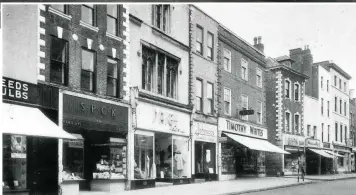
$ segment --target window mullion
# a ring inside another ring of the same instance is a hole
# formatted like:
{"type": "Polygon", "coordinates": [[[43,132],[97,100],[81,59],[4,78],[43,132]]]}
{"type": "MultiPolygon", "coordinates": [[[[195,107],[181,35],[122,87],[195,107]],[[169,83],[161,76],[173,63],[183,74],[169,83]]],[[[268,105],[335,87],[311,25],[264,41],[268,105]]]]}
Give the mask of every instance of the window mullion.
{"type": "Polygon", "coordinates": [[[154,70],[153,77],[156,79],[153,79],[154,85],[154,90],[152,90],[156,93],[158,93],[158,77],[159,79],[158,74],[158,52],[155,53],[156,58],[155,59],[154,70]]]}
{"type": "Polygon", "coordinates": [[[167,59],[165,54],[164,57],[164,67],[163,65],[164,74],[163,79],[164,77],[162,87],[163,91],[162,89],[163,93],[163,95],[167,95],[166,92],[166,78],[167,80],[166,76],[167,68],[166,70],[167,63],[167,59]]]}

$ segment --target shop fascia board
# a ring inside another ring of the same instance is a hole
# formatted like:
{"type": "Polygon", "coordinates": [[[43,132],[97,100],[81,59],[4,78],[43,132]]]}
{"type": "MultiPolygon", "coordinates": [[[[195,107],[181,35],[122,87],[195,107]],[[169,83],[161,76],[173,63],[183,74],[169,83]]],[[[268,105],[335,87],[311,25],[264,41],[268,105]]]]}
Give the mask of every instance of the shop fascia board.
{"type": "Polygon", "coordinates": [[[154,105],[160,106],[166,108],[174,110],[185,113],[190,114],[192,114],[192,110],[186,109],[172,105],[165,103],[159,102],[154,100],[148,99],[150,98],[138,97],[139,102],[138,103],[139,105],[140,100],[142,102],[148,103],[154,105]]]}

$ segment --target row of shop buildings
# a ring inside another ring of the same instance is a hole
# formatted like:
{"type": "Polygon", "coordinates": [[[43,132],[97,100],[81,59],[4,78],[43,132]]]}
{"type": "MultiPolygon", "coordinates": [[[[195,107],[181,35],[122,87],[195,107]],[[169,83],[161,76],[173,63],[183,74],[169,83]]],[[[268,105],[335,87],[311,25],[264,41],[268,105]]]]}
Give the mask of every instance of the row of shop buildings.
{"type": "MultiPolygon", "coordinates": [[[[326,142],[324,130],[317,131],[308,121],[320,113],[307,104],[307,97],[320,88],[318,83],[327,81],[314,80],[315,75],[321,75],[320,67],[330,75],[338,74],[348,86],[349,75],[332,63],[321,66],[313,62],[309,48],[290,50],[290,55],[276,58],[265,57],[261,37],[255,37],[253,46],[193,5],[176,4],[110,5],[62,5],[4,5],[2,10],[3,18],[3,98],[2,110],[3,126],[3,192],[28,194],[32,192],[47,194],[78,194],[81,190],[104,191],[122,191],[166,185],[186,184],[203,180],[227,180],[239,177],[295,174],[298,166],[304,166],[309,174],[325,173],[319,170],[350,171],[353,157],[349,139],[348,111],[343,118],[343,130],[337,134],[331,133],[326,142]],[[334,140],[336,135],[343,141],[334,140]],[[343,161],[343,166],[337,163],[343,161]]],[[[319,108],[323,99],[313,98],[319,108]]],[[[349,102],[345,95],[342,100],[349,102]]],[[[332,114],[341,115],[336,110],[332,114]]],[[[332,125],[329,132],[335,131],[332,125]]]]}

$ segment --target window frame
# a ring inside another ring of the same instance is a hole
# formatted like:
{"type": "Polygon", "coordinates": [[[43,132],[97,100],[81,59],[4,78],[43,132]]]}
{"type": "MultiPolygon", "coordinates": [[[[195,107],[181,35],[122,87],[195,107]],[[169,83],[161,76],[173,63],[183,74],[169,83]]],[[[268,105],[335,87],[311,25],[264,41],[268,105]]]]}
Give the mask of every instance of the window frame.
{"type": "Polygon", "coordinates": [[[207,58],[211,60],[212,62],[214,59],[214,34],[209,31],[207,33],[207,51],[210,51],[211,52],[211,56],[209,56],[209,52],[207,52],[207,58]],[[209,39],[209,35],[211,38],[211,44],[210,46],[209,39]]]}
{"type": "Polygon", "coordinates": [[[204,52],[204,28],[201,26],[197,24],[196,27],[197,31],[196,29],[196,52],[201,55],[203,56],[204,52]],[[201,32],[201,42],[199,42],[198,35],[199,32],[201,32]],[[198,49],[198,44],[200,47],[200,52],[198,49]]]}
{"type": "Polygon", "coordinates": [[[324,123],[321,123],[321,134],[322,132],[321,141],[323,144],[324,140],[324,123]]]}
{"type": "Polygon", "coordinates": [[[287,127],[288,128],[286,132],[290,133],[292,128],[290,127],[292,126],[291,119],[292,116],[290,111],[286,110],[288,111],[285,111],[285,127],[287,127]],[[288,113],[288,118],[287,116],[288,113]]]}
{"type": "Polygon", "coordinates": [[[330,142],[330,125],[328,125],[328,142],[330,142]]]}
{"type": "Polygon", "coordinates": [[[89,48],[82,47],[81,50],[81,90],[94,93],[96,92],[96,83],[95,85],[96,77],[96,69],[97,61],[96,51],[88,49],[89,48]],[[83,51],[84,50],[93,54],[93,70],[92,72],[88,70],[83,69],[83,51]],[[86,90],[88,89],[83,88],[82,79],[83,70],[86,72],[90,72],[92,75],[93,80],[92,81],[92,89],[86,90]]]}
{"type": "Polygon", "coordinates": [[[291,81],[289,79],[285,79],[284,85],[285,91],[284,89],[285,97],[285,98],[290,99],[291,99],[291,81]]]}
{"type": "Polygon", "coordinates": [[[116,15],[117,13],[116,17],[111,15],[111,14],[108,13],[108,7],[109,5],[113,5],[115,4],[108,4],[106,5],[107,11],[106,15],[107,21],[107,29],[106,31],[111,34],[117,36],[119,36],[119,5],[114,5],[116,6],[116,15]],[[115,22],[115,33],[109,32],[108,29],[108,18],[110,18],[114,20],[115,22]]]}
{"type": "Polygon", "coordinates": [[[241,79],[247,81],[249,80],[249,73],[248,69],[249,63],[248,65],[248,60],[246,60],[243,58],[241,58],[241,75],[241,79]],[[243,69],[244,68],[245,68],[245,72],[242,71],[243,69]]]}
{"type": "Polygon", "coordinates": [[[335,122],[335,141],[338,141],[338,124],[339,123],[335,122]]]}
{"type": "Polygon", "coordinates": [[[294,126],[293,130],[294,134],[300,134],[301,130],[301,125],[300,127],[301,122],[300,115],[299,113],[295,113],[294,115],[294,119],[293,122],[294,126]],[[298,120],[296,123],[296,119],[298,118],[298,120]]]}
{"type": "Polygon", "coordinates": [[[68,14],[68,6],[65,4],[50,4],[50,6],[51,8],[64,14],[68,14]],[[58,9],[56,8],[58,7],[53,7],[53,5],[63,5],[63,11],[62,11],[58,9]]]}
{"type": "Polygon", "coordinates": [[[224,87],[224,95],[223,93],[224,97],[224,114],[227,115],[231,116],[231,89],[226,87],[224,87]],[[225,102],[227,102],[226,98],[226,94],[227,90],[229,93],[229,99],[228,97],[229,101],[228,100],[229,104],[229,108],[228,113],[225,106],[225,102]]]}
{"type": "Polygon", "coordinates": [[[324,100],[325,99],[321,98],[321,114],[323,117],[324,113],[324,100]]]}
{"type": "Polygon", "coordinates": [[[340,77],[339,80],[339,89],[342,90],[342,81],[340,77]]]}
{"type": "Polygon", "coordinates": [[[91,4],[94,6],[92,7],[87,4],[81,4],[81,21],[82,21],[89,25],[96,27],[96,6],[95,4],[91,4]],[[91,25],[88,21],[84,20],[83,19],[83,7],[88,10],[91,10],[92,16],[92,23],[91,25]]]}
{"type": "Polygon", "coordinates": [[[337,113],[337,109],[338,111],[337,106],[338,101],[337,100],[337,96],[335,96],[334,99],[334,112],[337,113]]]}
{"type": "Polygon", "coordinates": [[[327,92],[329,92],[329,80],[327,80],[327,92]]]}
{"type": "Polygon", "coordinates": [[[207,82],[207,92],[207,96],[206,96],[208,101],[208,105],[210,104],[211,107],[210,110],[208,108],[208,114],[213,114],[214,112],[214,84],[211,82],[207,82]],[[211,85],[211,98],[209,98],[208,93],[208,88],[209,88],[208,86],[211,85]]]}
{"type": "MultiPolygon", "coordinates": [[[[115,79],[116,81],[116,94],[112,95],[110,95],[108,94],[108,90],[106,91],[106,95],[110,96],[111,97],[120,97],[120,68],[119,59],[110,57],[111,56],[107,56],[107,64],[107,66],[109,62],[108,61],[111,60],[116,61],[117,67],[117,78],[112,77],[107,74],[107,82],[110,76],[110,79],[115,79]]],[[[108,88],[108,83],[107,85],[107,90],[108,88]]],[[[108,71],[107,72],[108,74],[108,71]]]]}
{"type": "Polygon", "coordinates": [[[260,113],[258,109],[256,113],[257,113],[257,120],[256,120],[258,124],[263,124],[263,105],[262,101],[259,101],[258,99],[257,104],[260,109],[260,113]],[[259,112],[260,114],[260,116],[258,116],[258,114],[259,112]]]}
{"type": "Polygon", "coordinates": [[[49,49],[50,49],[50,82],[66,86],[68,85],[68,81],[69,59],[69,43],[67,40],[51,35],[50,37],[50,41],[51,45],[49,49]],[[52,57],[52,53],[53,39],[59,39],[57,40],[65,43],[65,62],[58,61],[51,58],[52,57]],[[63,71],[62,69],[63,80],[61,83],[52,81],[51,71],[52,69],[52,61],[54,61],[57,63],[61,63],[62,65],[63,71]]]}
{"type": "Polygon", "coordinates": [[[338,76],[334,75],[334,83],[335,89],[337,86],[337,77],[338,76]]]}
{"type": "Polygon", "coordinates": [[[196,111],[199,112],[203,112],[204,108],[203,110],[204,107],[203,98],[204,95],[203,90],[204,92],[203,87],[203,80],[197,77],[196,80],[196,89],[198,89],[198,82],[200,82],[200,98],[198,95],[198,90],[194,90],[196,91],[196,103],[198,106],[197,101],[198,103],[198,97],[199,99],[200,104],[200,108],[199,110],[197,105],[196,107],[196,111]]]}
{"type": "Polygon", "coordinates": [[[223,51],[224,56],[223,61],[223,69],[228,72],[231,73],[231,64],[232,54],[230,50],[226,48],[224,48],[223,51]],[[228,64],[228,70],[225,69],[225,58],[227,58],[229,60],[227,66],[228,64]],[[224,55],[227,54],[228,54],[228,56],[224,55]]]}
{"type": "Polygon", "coordinates": [[[256,70],[256,85],[261,88],[262,88],[262,70],[261,69],[257,67],[256,70]],[[257,79],[260,78],[260,80],[257,79]]]}
{"type": "MultiPolygon", "coordinates": [[[[241,110],[248,110],[249,108],[249,97],[247,95],[243,94],[241,96],[241,110]],[[246,109],[244,109],[244,105],[246,99],[246,109]]],[[[243,115],[242,114],[241,119],[244,120],[248,121],[249,120],[249,116],[248,118],[249,115],[243,115]]]]}
{"type": "Polygon", "coordinates": [[[340,105],[339,110],[340,108],[340,113],[342,116],[342,99],[341,98],[339,99],[340,105]]]}
{"type": "Polygon", "coordinates": [[[330,101],[327,101],[327,117],[330,117],[330,107],[329,109],[330,105],[330,101]]]}
{"type": "Polygon", "coordinates": [[[294,101],[298,102],[302,101],[300,99],[300,84],[297,82],[295,82],[293,88],[294,86],[294,91],[293,89],[294,95],[294,101]],[[296,94],[297,91],[297,96],[296,94]],[[299,87],[296,87],[297,86],[299,87]]]}
{"type": "Polygon", "coordinates": [[[347,92],[347,85],[345,81],[344,84],[344,92],[347,92]]]}
{"type": "Polygon", "coordinates": [[[169,34],[171,29],[171,6],[168,4],[156,4],[151,6],[153,6],[153,26],[163,32],[167,34],[169,34]],[[160,20],[160,24],[159,25],[157,24],[158,6],[161,6],[160,20]],[[167,8],[168,12],[166,13],[164,12],[166,7],[169,7],[167,8]],[[166,23],[164,25],[164,19],[166,23]]]}

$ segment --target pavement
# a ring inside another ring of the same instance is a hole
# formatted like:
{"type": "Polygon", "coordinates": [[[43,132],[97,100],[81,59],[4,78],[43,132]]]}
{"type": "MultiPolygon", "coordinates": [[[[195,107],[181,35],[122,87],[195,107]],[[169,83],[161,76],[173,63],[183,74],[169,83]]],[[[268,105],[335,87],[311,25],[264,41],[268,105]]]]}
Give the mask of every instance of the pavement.
{"type": "MultiPolygon", "coordinates": [[[[162,187],[150,188],[139,190],[135,190],[119,192],[120,195],[148,195],[146,194],[165,195],[167,194],[172,195],[183,195],[181,194],[188,195],[233,195],[251,193],[276,189],[297,186],[308,184],[317,183],[326,183],[327,181],[340,180],[351,179],[356,178],[356,174],[338,174],[336,175],[321,175],[309,176],[308,174],[303,182],[301,178],[299,183],[296,176],[274,177],[252,178],[240,178],[235,180],[223,181],[218,181],[199,183],[180,185],[162,187]]],[[[79,195],[111,195],[118,194],[118,192],[103,192],[81,191],[79,195]]]]}
{"type": "MultiPolygon", "coordinates": [[[[316,181],[331,181],[338,180],[349,179],[356,178],[356,173],[348,173],[344,174],[339,174],[321,175],[307,175],[306,174],[305,179],[316,181]]],[[[295,175],[291,176],[283,176],[286,178],[295,178],[296,180],[297,176],[295,175]]]]}

